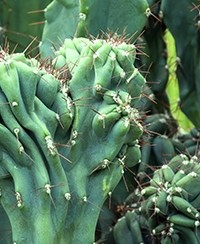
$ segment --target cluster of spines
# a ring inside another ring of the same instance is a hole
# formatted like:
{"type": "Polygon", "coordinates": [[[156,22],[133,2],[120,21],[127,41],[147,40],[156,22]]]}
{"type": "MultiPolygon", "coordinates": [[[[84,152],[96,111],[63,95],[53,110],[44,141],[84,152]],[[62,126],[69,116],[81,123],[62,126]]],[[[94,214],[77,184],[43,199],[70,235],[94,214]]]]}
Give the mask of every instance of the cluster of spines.
{"type": "Polygon", "coordinates": [[[116,122],[123,116],[124,126],[129,127],[130,124],[138,126],[138,134],[134,135],[136,140],[142,133],[143,129],[139,122],[139,113],[137,109],[132,107],[134,104],[140,97],[144,80],[138,71],[132,66],[135,56],[135,49],[134,45],[127,45],[124,43],[118,43],[118,45],[101,40],[95,40],[90,42],[86,39],[82,38],[78,39],[79,38],[72,40],[66,40],[63,47],[57,52],[57,58],[55,59],[56,67],[60,67],[67,61],[73,75],[76,69],[76,61],[81,54],[82,50],[89,48],[92,53],[95,75],[95,79],[93,84],[91,84],[91,96],[96,97],[99,101],[103,101],[95,115],[92,124],[94,130],[97,135],[103,134],[105,135],[116,122]],[[68,56],[73,51],[73,58],[68,62],[68,56]],[[114,88],[117,84],[118,89],[114,88]],[[132,85],[134,89],[130,89],[132,85]]]}

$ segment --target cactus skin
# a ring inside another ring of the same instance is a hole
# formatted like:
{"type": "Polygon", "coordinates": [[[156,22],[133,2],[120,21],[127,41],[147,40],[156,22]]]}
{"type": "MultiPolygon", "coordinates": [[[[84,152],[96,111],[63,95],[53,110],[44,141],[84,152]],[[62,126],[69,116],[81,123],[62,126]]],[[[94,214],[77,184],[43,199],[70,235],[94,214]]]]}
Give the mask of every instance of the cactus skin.
{"type": "Polygon", "coordinates": [[[136,64],[138,67],[142,67],[141,71],[147,72],[146,77],[148,88],[145,90],[149,89],[152,93],[154,103],[151,103],[151,108],[146,108],[146,110],[151,110],[152,113],[163,113],[168,110],[169,113],[169,104],[167,95],[165,90],[168,81],[169,73],[167,65],[167,61],[166,44],[163,37],[166,30],[166,27],[163,22],[159,15],[160,9],[160,1],[148,1],[152,14],[149,18],[146,26],[145,31],[137,41],[137,45],[145,48],[141,48],[141,50],[144,55],[139,54],[138,60],[136,64]]]}
{"type": "MultiPolygon", "coordinates": [[[[169,163],[154,171],[151,180],[145,184],[145,186],[140,185],[127,199],[125,205],[132,211],[128,211],[116,224],[113,229],[113,233],[115,242],[120,244],[123,243],[122,235],[125,239],[125,232],[135,240],[132,242],[137,244],[142,243],[182,243],[184,242],[199,243],[200,238],[199,234],[200,224],[200,217],[199,206],[200,196],[199,192],[200,172],[199,159],[195,156],[189,158],[189,157],[183,154],[179,154],[172,158],[169,163]]],[[[128,239],[127,237],[127,243],[131,243],[128,239]]]]}
{"type": "MultiPolygon", "coordinates": [[[[72,146],[67,156],[72,162],[76,162],[71,171],[71,164],[66,165],[69,179],[70,189],[77,194],[76,198],[80,198],[85,195],[89,195],[88,202],[94,202],[98,206],[94,213],[94,217],[91,217],[90,204],[86,209],[84,217],[82,221],[79,220],[84,229],[81,231],[85,232],[85,227],[89,225],[91,229],[91,218],[94,219],[98,217],[99,208],[103,203],[108,195],[114,188],[122,176],[123,172],[123,164],[126,163],[126,151],[122,154],[121,148],[126,144],[132,142],[132,129],[139,127],[137,120],[138,112],[132,107],[136,98],[134,89],[137,85],[138,81],[140,82],[140,93],[144,83],[141,79],[141,75],[130,78],[135,71],[133,60],[128,63],[126,57],[122,66],[123,74],[126,74],[124,78],[121,77],[121,73],[117,73],[116,68],[119,64],[118,62],[124,57],[120,55],[124,48],[129,49],[130,54],[129,59],[134,54],[133,45],[127,46],[122,43],[116,46],[115,44],[99,40],[88,42],[85,38],[79,39],[75,38],[74,40],[67,40],[64,44],[66,51],[64,55],[66,62],[71,69],[72,78],[69,82],[69,88],[75,104],[75,119],[73,125],[73,130],[78,132],[78,137],[74,139],[76,143],[72,146]],[[79,62],[75,62],[69,53],[72,49],[77,50],[76,57],[80,55],[79,62]],[[78,177],[73,175],[80,175],[81,168],[85,168],[84,176],[78,177]],[[81,138],[88,138],[89,131],[89,139],[86,143],[81,142],[81,138]],[[108,115],[114,112],[114,116],[111,120],[107,119],[108,115]],[[113,96],[108,97],[108,91],[112,91],[113,96]],[[85,155],[81,155],[85,150],[89,152],[85,155]],[[89,109],[82,109],[83,106],[89,109]],[[87,161],[87,168],[84,166],[87,161]],[[86,180],[89,174],[90,178],[86,180]],[[136,120],[136,124],[132,123],[136,120]],[[69,48],[74,46],[74,49],[69,48]],[[84,119],[87,118],[87,123],[84,119]]],[[[63,57],[63,50],[57,53],[59,61],[61,56],[63,57]]],[[[76,233],[76,238],[83,236],[83,233],[76,233]]],[[[74,209],[74,215],[80,218],[76,213],[77,209],[74,209]]]]}
{"type": "MultiPolygon", "coordinates": [[[[8,173],[5,177],[1,177],[0,187],[2,192],[1,199],[1,204],[5,210],[9,218],[11,224],[13,241],[17,243],[51,243],[60,242],[61,235],[59,236],[60,229],[66,216],[65,212],[60,212],[61,209],[67,209],[66,199],[64,197],[65,193],[69,192],[68,182],[59,157],[52,141],[55,133],[60,124],[57,118],[58,114],[42,103],[41,99],[36,96],[37,90],[37,86],[44,77],[46,82],[54,82],[58,84],[55,87],[57,95],[61,93],[59,81],[50,74],[48,74],[34,65],[33,60],[28,60],[21,54],[17,54],[9,55],[1,51],[1,60],[0,65],[1,75],[1,91],[0,96],[1,104],[0,108],[1,120],[0,130],[1,136],[1,168],[5,169],[8,173]],[[62,183],[62,185],[53,192],[53,187],[62,183]],[[53,211],[55,205],[58,211],[53,211]]],[[[69,99],[63,92],[63,96],[67,100],[69,99]]]]}
{"type": "Polygon", "coordinates": [[[152,175],[152,169],[155,167],[159,167],[168,162],[174,156],[182,152],[186,152],[186,148],[183,143],[179,139],[175,140],[177,126],[173,118],[171,118],[168,114],[156,113],[146,117],[146,118],[143,122],[143,126],[148,133],[144,133],[141,140],[143,142],[141,146],[141,162],[138,166],[138,177],[140,180],[140,184],[144,179],[148,180],[148,175],[152,175]]]}
{"type": "Polygon", "coordinates": [[[147,0],[142,0],[136,3],[135,1],[131,0],[121,1],[107,0],[101,1],[95,0],[83,0],[79,1],[63,0],[54,0],[46,9],[45,16],[46,20],[40,49],[42,57],[48,57],[54,55],[52,48],[59,48],[66,38],[77,37],[84,37],[101,35],[109,30],[112,32],[116,32],[120,34],[126,33],[132,40],[133,43],[141,32],[145,25],[150,12],[149,11],[147,0]],[[63,28],[57,28],[57,26],[62,24],[64,22],[63,28]]]}
{"type": "Polygon", "coordinates": [[[146,22],[147,18],[150,14],[149,12],[148,5],[147,1],[142,1],[135,3],[134,1],[126,0],[126,2],[122,1],[117,2],[112,0],[106,1],[96,1],[96,2],[89,0],[80,0],[80,14],[83,14],[84,18],[80,18],[79,21],[76,32],[77,37],[81,36],[81,37],[85,36],[89,33],[95,36],[99,34],[99,30],[104,32],[109,29],[113,31],[118,31],[122,34],[125,28],[129,35],[134,34],[138,35],[141,31],[146,22]],[[137,18],[133,17],[137,16],[137,18]]]}
{"type": "Polygon", "coordinates": [[[42,42],[40,45],[40,51],[43,57],[49,57],[54,55],[55,48],[56,50],[62,45],[65,38],[69,38],[74,36],[76,28],[78,22],[79,10],[79,1],[77,0],[72,1],[70,0],[63,0],[65,1],[58,0],[54,0],[46,7],[45,12],[45,16],[46,22],[43,31],[42,38],[42,42]],[[60,31],[60,28],[56,28],[63,22],[65,23],[66,28],[62,28],[62,31],[60,31]]]}
{"type": "MultiPolygon", "coordinates": [[[[114,41],[96,40],[92,41],[82,38],[76,38],[72,40],[66,40],[65,46],[66,50],[64,58],[71,78],[64,77],[65,80],[59,80],[52,74],[63,72],[57,61],[62,55],[63,47],[54,62],[58,70],[50,70],[50,73],[34,59],[26,59],[23,54],[17,54],[9,55],[1,51],[0,74],[0,108],[1,122],[0,126],[1,146],[0,188],[2,193],[0,201],[8,216],[12,229],[13,241],[17,243],[85,243],[93,243],[96,224],[103,204],[123,176],[126,161],[130,166],[130,157],[135,157],[130,148],[134,146],[132,138],[136,140],[142,135],[143,130],[141,125],[139,112],[134,106],[142,91],[145,81],[133,64],[135,60],[135,45],[114,41]],[[72,56],[67,53],[71,50],[77,56],[72,56]],[[78,58],[74,67],[74,57],[78,58]]],[[[133,159],[134,165],[138,163],[140,155],[137,150],[137,158],[133,159]]]]}
{"type": "Polygon", "coordinates": [[[0,222],[0,235],[1,233],[0,243],[3,243],[8,244],[12,243],[12,235],[11,228],[8,217],[7,216],[4,209],[3,209],[1,205],[0,208],[0,217],[1,215],[0,222]]]}

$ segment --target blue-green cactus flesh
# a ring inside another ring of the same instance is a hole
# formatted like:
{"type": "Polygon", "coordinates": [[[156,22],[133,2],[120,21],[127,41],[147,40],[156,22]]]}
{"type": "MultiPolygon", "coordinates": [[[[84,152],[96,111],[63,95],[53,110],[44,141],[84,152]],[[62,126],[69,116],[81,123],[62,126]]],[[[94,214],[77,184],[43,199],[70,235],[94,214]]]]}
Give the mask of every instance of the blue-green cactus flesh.
{"type": "Polygon", "coordinates": [[[26,59],[22,54],[11,55],[1,52],[0,69],[0,108],[1,162],[0,175],[1,203],[9,219],[12,229],[13,242],[20,243],[70,243],[93,243],[96,225],[101,208],[104,202],[112,192],[122,177],[125,167],[139,164],[141,155],[137,141],[143,133],[143,128],[140,122],[140,113],[134,105],[141,96],[145,80],[134,66],[135,56],[135,48],[133,44],[118,43],[102,40],[90,40],[83,38],[68,39],[58,52],[53,64],[56,70],[48,69],[35,60],[26,59]],[[63,71],[61,66],[66,67],[66,78],[58,73],[63,71]]]}

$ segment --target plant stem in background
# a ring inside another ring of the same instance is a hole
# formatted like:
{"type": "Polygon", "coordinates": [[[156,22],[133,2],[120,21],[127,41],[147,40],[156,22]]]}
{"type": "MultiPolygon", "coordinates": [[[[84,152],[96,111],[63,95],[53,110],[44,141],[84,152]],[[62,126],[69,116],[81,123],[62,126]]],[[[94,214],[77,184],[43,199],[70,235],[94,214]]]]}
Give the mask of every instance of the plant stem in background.
{"type": "Polygon", "coordinates": [[[168,58],[167,62],[169,69],[169,78],[167,88],[166,90],[169,97],[170,105],[170,107],[172,114],[177,121],[179,125],[183,130],[188,131],[192,128],[194,127],[190,120],[187,117],[181,110],[179,106],[179,88],[177,79],[176,74],[176,66],[177,68],[176,61],[176,49],[174,39],[170,32],[167,30],[165,34],[165,39],[167,47],[168,58]]]}

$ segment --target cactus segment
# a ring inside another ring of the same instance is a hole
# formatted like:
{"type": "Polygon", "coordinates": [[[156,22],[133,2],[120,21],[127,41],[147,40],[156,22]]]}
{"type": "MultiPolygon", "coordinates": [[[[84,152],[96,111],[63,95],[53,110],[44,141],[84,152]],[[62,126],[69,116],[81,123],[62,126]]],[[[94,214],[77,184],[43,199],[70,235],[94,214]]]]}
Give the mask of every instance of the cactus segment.
{"type": "MultiPolygon", "coordinates": [[[[161,243],[172,243],[175,241],[182,240],[187,234],[187,239],[195,242],[193,243],[198,243],[199,234],[198,234],[200,223],[200,213],[198,208],[199,200],[199,162],[197,157],[188,157],[182,154],[181,155],[177,155],[170,160],[169,163],[154,171],[152,178],[146,186],[141,188],[142,190],[137,189],[137,195],[141,198],[140,204],[135,207],[133,211],[137,212],[138,216],[141,215],[145,217],[148,224],[147,228],[149,233],[149,238],[153,237],[153,239],[161,243]],[[160,221],[162,218],[162,224],[160,221]]],[[[144,235],[146,227],[145,225],[140,225],[140,232],[144,235]]]]}
{"type": "Polygon", "coordinates": [[[83,38],[75,38],[70,40],[66,40],[63,47],[56,52],[57,56],[52,62],[56,69],[44,66],[35,60],[28,60],[22,55],[9,55],[3,52],[0,64],[0,116],[1,122],[0,127],[1,141],[0,146],[2,153],[1,157],[0,186],[2,190],[1,203],[9,218],[12,227],[14,243],[21,242],[25,239],[33,243],[63,243],[64,239],[68,243],[79,243],[83,241],[92,243],[94,239],[95,228],[102,205],[122,178],[126,167],[139,164],[141,155],[138,140],[144,131],[140,120],[140,113],[134,105],[138,99],[145,83],[144,79],[134,67],[135,55],[127,52],[133,50],[133,45],[120,42],[118,50],[118,43],[102,40],[90,40],[83,38]],[[116,73],[115,68],[122,60],[118,52],[123,49],[128,53],[123,56],[124,66],[122,65],[125,75],[124,77],[113,77],[116,73]],[[30,226],[32,233],[24,232],[26,225],[30,226]],[[32,227],[27,221],[37,223],[37,227],[32,227]],[[62,62],[57,62],[57,57],[62,58],[62,62]],[[66,72],[67,76],[62,77],[62,72],[66,72]],[[15,211],[10,210],[15,204],[15,211]],[[20,220],[16,226],[16,219],[20,220]],[[32,206],[33,201],[37,206],[32,206]]]}
{"type": "Polygon", "coordinates": [[[130,0],[126,0],[126,4],[121,0],[117,2],[112,0],[102,1],[100,2],[96,0],[94,1],[89,0],[85,1],[73,1],[65,0],[61,1],[55,0],[50,3],[46,9],[45,14],[46,21],[43,33],[42,41],[40,47],[40,51],[43,57],[51,56],[55,56],[52,50],[52,48],[57,50],[62,44],[66,38],[77,37],[82,37],[97,36],[101,35],[109,30],[114,33],[116,32],[120,35],[124,34],[128,34],[131,41],[134,42],[137,38],[146,24],[150,11],[148,4],[146,0],[142,0],[136,4],[130,0]],[[64,21],[65,25],[61,28],[57,28],[58,25],[64,21]]]}
{"type": "MultiPolygon", "coordinates": [[[[30,61],[24,57],[14,54],[10,55],[1,51],[1,58],[0,67],[1,71],[0,86],[1,90],[0,95],[1,104],[0,108],[1,124],[0,128],[1,138],[1,149],[3,153],[1,163],[1,167],[9,174],[5,177],[1,178],[0,188],[2,188],[1,203],[7,214],[12,228],[12,235],[13,241],[22,242],[26,239],[29,242],[41,243],[41,238],[51,243],[59,239],[53,230],[52,226],[55,219],[61,217],[60,212],[56,213],[51,217],[52,206],[56,205],[60,208],[66,208],[67,204],[64,198],[64,194],[69,191],[67,179],[61,164],[57,149],[54,145],[53,140],[57,127],[60,126],[59,122],[56,118],[56,113],[51,108],[51,103],[47,102],[45,105],[38,95],[37,88],[40,81],[44,76],[46,82],[52,83],[53,90],[52,95],[54,98],[56,93],[60,93],[60,82],[54,79],[44,71],[39,70],[38,63],[30,61]],[[57,193],[52,190],[53,187],[62,183],[63,187],[58,188],[57,193]],[[28,225],[31,232],[23,233],[28,225]],[[53,234],[45,237],[49,230],[53,234]],[[37,227],[33,227],[31,223],[37,223],[37,227]],[[54,200],[52,196],[56,197],[54,200]]],[[[60,222],[55,226],[56,230],[60,228],[60,222]]],[[[62,213],[64,220],[67,215],[62,213]]],[[[50,93],[45,95],[51,96],[50,93]]]]}

